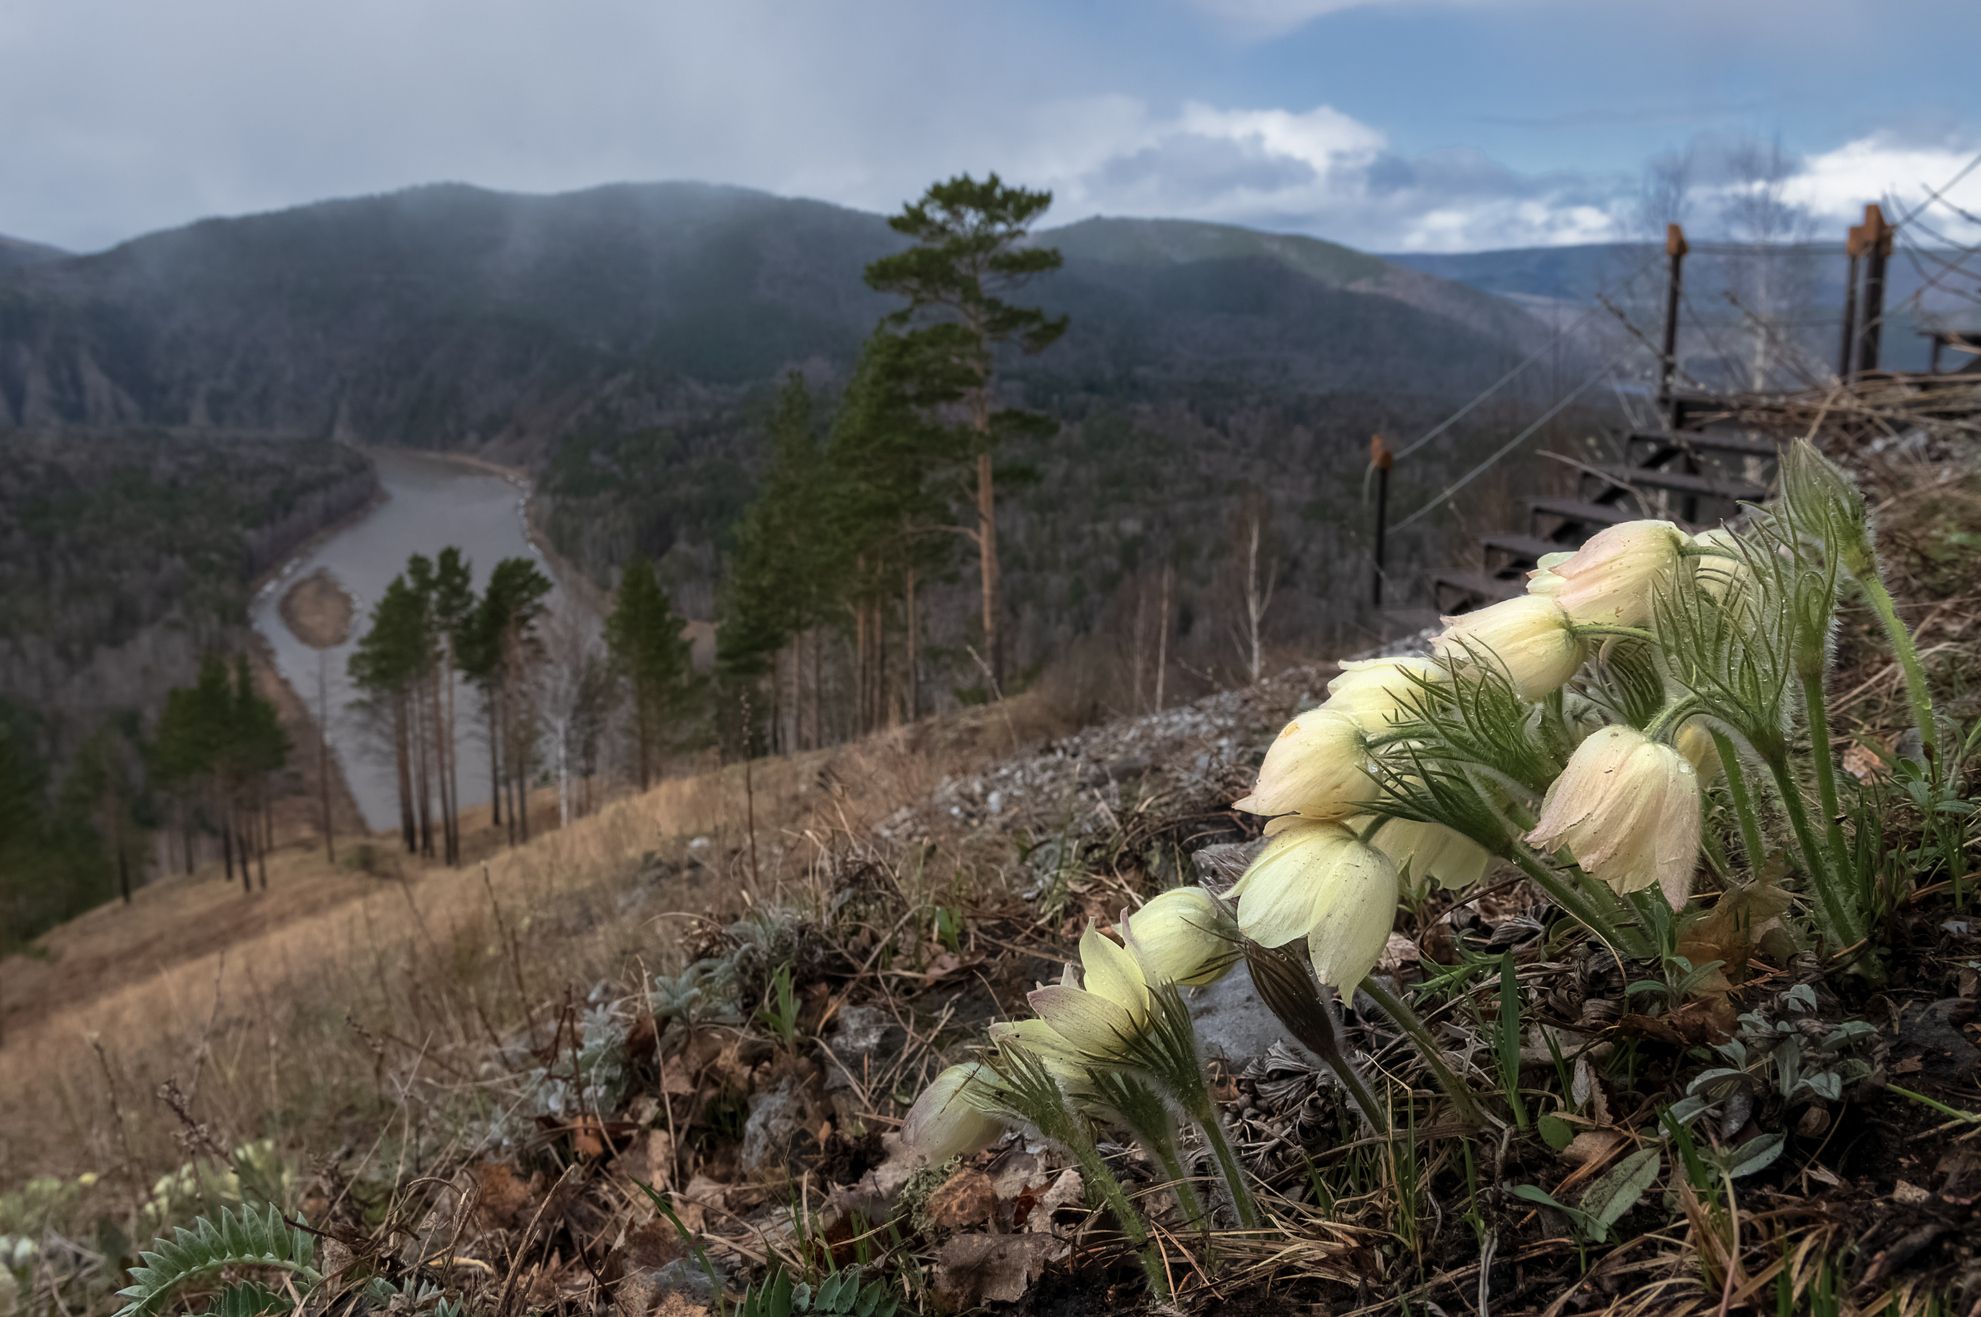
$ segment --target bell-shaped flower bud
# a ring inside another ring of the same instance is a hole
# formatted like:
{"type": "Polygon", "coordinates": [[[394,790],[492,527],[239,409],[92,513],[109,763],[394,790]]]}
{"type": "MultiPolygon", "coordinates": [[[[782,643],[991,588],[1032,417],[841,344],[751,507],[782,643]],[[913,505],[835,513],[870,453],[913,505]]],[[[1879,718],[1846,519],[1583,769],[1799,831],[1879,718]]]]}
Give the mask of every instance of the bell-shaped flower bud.
{"type": "Polygon", "coordinates": [[[1527,594],[1551,597],[1557,594],[1565,582],[1555,569],[1573,557],[1573,551],[1565,550],[1540,556],[1534,569],[1528,573],[1527,594]]]}
{"type": "Polygon", "coordinates": [[[941,1163],[955,1156],[966,1156],[994,1143],[1004,1130],[1004,1122],[986,1112],[972,1093],[995,1081],[986,1066],[978,1062],[952,1066],[942,1071],[918,1097],[904,1119],[901,1135],[904,1144],[929,1162],[941,1163]]]}
{"type": "Polygon", "coordinates": [[[1752,585],[1754,580],[1752,569],[1737,547],[1737,536],[1729,529],[1721,527],[1692,536],[1692,542],[1696,547],[1713,551],[1693,559],[1694,578],[1703,592],[1715,600],[1724,604],[1752,585]]]}
{"type": "Polygon", "coordinates": [[[1151,981],[1165,980],[1184,986],[1202,986],[1221,976],[1237,961],[1236,924],[1222,902],[1200,887],[1184,887],[1161,892],[1125,920],[1126,942],[1151,981]]]}
{"type": "Polygon", "coordinates": [[[1444,665],[1425,657],[1386,657],[1342,662],[1341,671],[1327,686],[1329,697],[1323,709],[1350,717],[1367,732],[1379,732],[1393,723],[1409,716],[1406,706],[1416,704],[1422,683],[1442,681],[1448,674],[1444,665]]]}
{"type": "Polygon", "coordinates": [[[1686,720],[1673,736],[1673,746],[1697,772],[1702,792],[1716,781],[1722,769],[1719,753],[1710,728],[1698,718],[1686,720]]]}
{"type": "Polygon", "coordinates": [[[1077,979],[1069,972],[1060,984],[1037,988],[1027,998],[1033,1009],[1073,1050],[1098,1061],[1117,1059],[1124,1054],[1147,1025],[1152,1005],[1147,979],[1132,953],[1090,925],[1080,941],[1081,971],[1077,979]]]}
{"type": "Polygon", "coordinates": [[[1304,936],[1318,978],[1345,994],[1351,994],[1380,958],[1392,927],[1399,894],[1398,872],[1393,860],[1337,823],[1298,823],[1280,828],[1234,889],[1241,933],[1264,947],[1278,947],[1304,936]]]}
{"type": "Polygon", "coordinates": [[[1499,602],[1473,612],[1445,619],[1445,629],[1431,641],[1436,653],[1454,662],[1484,662],[1504,674],[1524,700],[1538,700],[1564,685],[1581,667],[1585,651],[1569,616],[1553,597],[1529,594],[1499,602]]]}
{"type": "Polygon", "coordinates": [[[1302,713],[1290,721],[1267,751],[1252,792],[1235,803],[1233,808],[1258,815],[1296,814],[1313,819],[1341,819],[1357,813],[1379,794],[1380,787],[1364,768],[1367,757],[1364,731],[1355,719],[1323,707],[1302,713]]]}
{"type": "Polygon", "coordinates": [[[1550,789],[1528,842],[1551,851],[1564,846],[1587,873],[1624,894],[1657,885],[1675,909],[1688,899],[1701,841],[1702,815],[1699,774],[1682,754],[1630,727],[1612,724],[1584,739],[1550,789]]]}
{"type": "Polygon", "coordinates": [[[1562,583],[1552,596],[1577,623],[1640,627],[1652,620],[1656,587],[1679,569],[1683,561],[1680,549],[1689,539],[1673,522],[1659,520],[1639,520],[1608,527],[1591,538],[1568,559],[1551,568],[1562,583]]]}
{"type": "Polygon", "coordinates": [[[1418,879],[1432,879],[1448,890],[1459,890],[1477,883],[1484,875],[1493,860],[1493,854],[1468,837],[1440,824],[1422,821],[1393,818],[1386,821],[1372,839],[1374,846],[1418,879]]]}

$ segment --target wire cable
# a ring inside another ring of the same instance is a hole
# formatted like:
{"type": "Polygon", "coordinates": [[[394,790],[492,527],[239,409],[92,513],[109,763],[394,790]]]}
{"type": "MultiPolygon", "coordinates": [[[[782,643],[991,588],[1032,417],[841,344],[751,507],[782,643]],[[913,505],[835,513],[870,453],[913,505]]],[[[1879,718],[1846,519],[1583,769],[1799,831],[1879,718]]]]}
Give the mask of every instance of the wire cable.
{"type": "Polygon", "coordinates": [[[1565,335],[1579,329],[1602,309],[1601,298],[1612,290],[1626,287],[1655,265],[1662,255],[1660,251],[1633,271],[1599,290],[1594,304],[1569,325],[1556,327],[1545,344],[1509,370],[1452,414],[1394,454],[1394,460],[1406,458],[1442,434],[1523,372],[1554,353],[1565,335]]]}
{"type": "Polygon", "coordinates": [[[1391,530],[1401,530],[1425,516],[1443,504],[1536,433],[1594,385],[1610,377],[1629,352],[1627,348],[1617,353],[1504,445],[1423,505],[1391,526],[1391,530]]]}

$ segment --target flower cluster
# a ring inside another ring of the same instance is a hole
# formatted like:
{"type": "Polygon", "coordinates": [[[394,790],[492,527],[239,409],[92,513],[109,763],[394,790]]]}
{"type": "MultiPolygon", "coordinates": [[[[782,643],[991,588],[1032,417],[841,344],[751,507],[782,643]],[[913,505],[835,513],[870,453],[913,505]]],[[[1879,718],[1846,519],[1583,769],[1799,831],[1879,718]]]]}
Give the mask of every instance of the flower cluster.
{"type": "Polygon", "coordinates": [[[1746,568],[1727,531],[1693,538],[1668,521],[1644,520],[1609,527],[1572,552],[1550,555],[1532,573],[1525,594],[1446,620],[1429,657],[1392,657],[1346,664],[1322,704],[1295,717],[1269,748],[1253,788],[1235,807],[1271,818],[1268,843],[1235,890],[1243,935],[1270,948],[1303,940],[1320,981],[1346,993],[1360,984],[1382,954],[1404,873],[1457,888],[1479,881],[1496,854],[1514,859],[1515,838],[1550,855],[1564,849],[1584,874],[1623,896],[1655,885],[1676,907],[1686,900],[1701,844],[1701,764],[1714,760],[1710,734],[1696,721],[1677,719],[1644,728],[1606,721],[1594,698],[1570,697],[1567,688],[1606,651],[1657,620],[1660,596],[1688,582],[1718,601],[1738,589],[1746,568]],[[1547,770],[1552,781],[1526,781],[1548,742],[1544,731],[1568,757],[1547,770]],[[1480,810],[1453,808],[1453,784],[1503,826],[1480,827],[1480,810]],[[1481,748],[1517,744],[1525,751],[1516,764],[1481,748]]]}
{"type": "Polygon", "coordinates": [[[945,1070],[919,1097],[903,1123],[903,1141],[926,1159],[937,1161],[984,1147],[1010,1125],[1024,1126],[1071,1152],[1126,1223],[1126,1201],[1107,1191],[1113,1178],[1092,1150],[1089,1121],[1124,1129],[1144,1145],[1167,1171],[1189,1218],[1200,1220],[1202,1211],[1176,1153],[1176,1114],[1194,1124],[1218,1158],[1238,1220],[1245,1225],[1257,1219],[1208,1091],[1190,1016],[1177,988],[1211,982],[1239,960],[1238,934],[1228,905],[1202,888],[1183,888],[1162,893],[1120,921],[1122,941],[1090,925],[1078,944],[1078,965],[1068,965],[1057,983],[1041,985],[1028,996],[1034,1017],[994,1023],[987,1032],[993,1048],[983,1059],[945,1070]]]}

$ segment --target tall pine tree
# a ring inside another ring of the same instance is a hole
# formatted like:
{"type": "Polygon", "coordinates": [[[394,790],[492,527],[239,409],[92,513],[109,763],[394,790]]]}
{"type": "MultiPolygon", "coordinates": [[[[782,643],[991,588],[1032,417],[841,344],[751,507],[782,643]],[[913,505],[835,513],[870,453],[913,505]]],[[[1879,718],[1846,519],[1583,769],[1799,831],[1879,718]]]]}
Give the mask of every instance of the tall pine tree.
{"type": "Polygon", "coordinates": [[[606,639],[616,673],[624,683],[632,706],[637,780],[642,790],[650,787],[658,758],[673,743],[681,739],[678,723],[688,714],[695,687],[689,642],[683,632],[683,620],[675,613],[648,560],[640,557],[629,564],[623,572],[613,610],[606,622],[606,639]]]}
{"type": "Polygon", "coordinates": [[[916,344],[919,359],[943,377],[959,373],[964,381],[958,395],[974,467],[975,538],[979,551],[981,625],[993,684],[1002,688],[1005,665],[993,457],[999,439],[1017,433],[1037,433],[1048,427],[1039,415],[996,405],[996,368],[999,349],[1011,344],[1028,353],[1039,353],[1063,335],[1068,320],[1005,300],[1034,278],[1062,265],[1058,250],[1029,243],[1029,231],[1050,205],[1051,193],[1007,185],[993,173],[981,182],[965,174],[935,184],[888,222],[914,245],[869,264],[865,278],[874,289],[906,297],[908,304],[888,319],[916,344]]]}

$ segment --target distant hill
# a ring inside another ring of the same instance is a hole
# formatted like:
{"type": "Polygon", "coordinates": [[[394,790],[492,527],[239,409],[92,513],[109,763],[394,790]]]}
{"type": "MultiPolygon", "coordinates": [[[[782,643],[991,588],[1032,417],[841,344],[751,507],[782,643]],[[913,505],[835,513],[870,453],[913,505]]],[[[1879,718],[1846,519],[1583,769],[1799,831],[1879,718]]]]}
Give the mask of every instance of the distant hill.
{"type": "MultiPolygon", "coordinates": [[[[1839,348],[1848,261],[1841,243],[1810,243],[1772,249],[1700,241],[1683,265],[1688,308],[1680,323],[1704,338],[1709,329],[1729,338],[1753,324],[1743,309],[1754,307],[1757,263],[1767,260],[1775,287],[1789,289],[1785,314],[1813,361],[1830,362],[1839,348]]],[[[1599,244],[1447,254],[1392,254],[1383,261],[1514,301],[1540,313],[1592,304],[1599,293],[1645,308],[1645,322],[1661,314],[1665,272],[1662,248],[1639,244],[1599,244]]],[[[1929,324],[1981,327],[1981,270],[1959,266],[1957,252],[1900,248],[1888,262],[1886,302],[1888,323],[1882,347],[1883,364],[1895,368],[1922,368],[1927,354],[1918,331],[1929,324]]]]}
{"type": "Polygon", "coordinates": [[[54,247],[0,235],[0,274],[13,269],[64,259],[70,254],[54,247]]]}
{"type": "MultiPolygon", "coordinates": [[[[106,252],[16,267],[0,276],[0,425],[132,424],[273,429],[445,447],[506,446],[533,453],[602,406],[634,421],[693,411],[799,366],[841,372],[888,303],[864,287],[862,267],[900,242],[878,215],[736,188],[667,182],[530,197],[449,184],[197,224],[136,239],[106,252]]],[[[1036,284],[1038,299],[1073,315],[1078,330],[1029,372],[1044,387],[1177,393],[1197,389],[1322,393],[1344,389],[1460,393],[1541,331],[1518,309],[1477,291],[1328,243],[1208,224],[1094,219],[1042,235],[1067,253],[1066,269],[1036,284]]]]}

